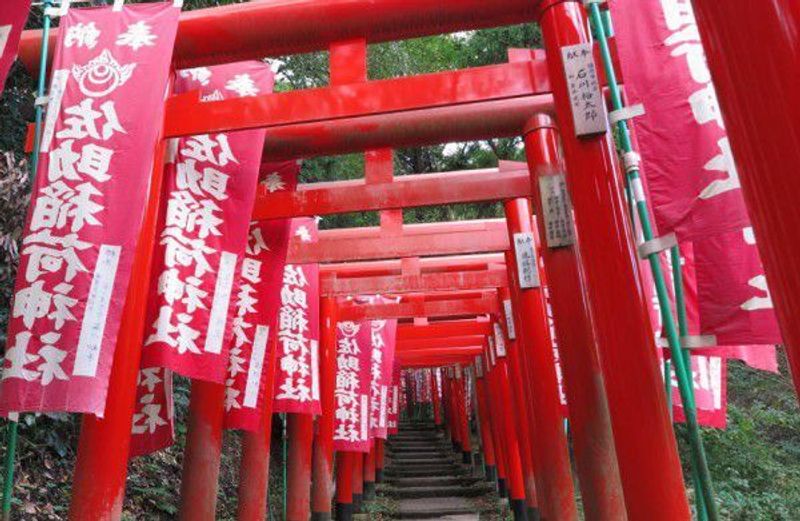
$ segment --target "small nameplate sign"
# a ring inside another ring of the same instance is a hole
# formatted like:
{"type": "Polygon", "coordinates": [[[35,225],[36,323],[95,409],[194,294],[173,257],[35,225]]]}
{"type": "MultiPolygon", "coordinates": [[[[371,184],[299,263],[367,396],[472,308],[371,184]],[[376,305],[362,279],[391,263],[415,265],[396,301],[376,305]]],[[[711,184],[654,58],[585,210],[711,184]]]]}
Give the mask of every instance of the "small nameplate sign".
{"type": "Polygon", "coordinates": [[[555,248],[573,245],[575,241],[571,202],[564,174],[540,176],[539,183],[546,243],[549,248],[555,248]]]}
{"type": "Polygon", "coordinates": [[[604,99],[600,86],[597,71],[595,65],[592,45],[587,43],[565,46],[561,48],[565,75],[569,94],[576,136],[584,136],[605,133],[608,129],[607,122],[608,118],[604,99]]]}

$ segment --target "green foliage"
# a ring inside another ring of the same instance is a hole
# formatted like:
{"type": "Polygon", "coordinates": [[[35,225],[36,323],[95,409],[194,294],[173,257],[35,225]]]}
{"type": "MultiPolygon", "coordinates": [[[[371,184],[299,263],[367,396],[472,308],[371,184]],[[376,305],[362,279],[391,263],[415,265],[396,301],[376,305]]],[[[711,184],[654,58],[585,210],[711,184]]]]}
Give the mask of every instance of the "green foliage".
{"type": "MultiPolygon", "coordinates": [[[[800,455],[800,415],[785,360],[785,355],[781,354],[781,376],[750,369],[739,362],[729,361],[729,395],[728,430],[704,429],[703,435],[721,514],[724,518],[734,520],[800,520],[800,466],[798,462],[800,455]]],[[[684,462],[688,459],[684,453],[684,462]]]]}

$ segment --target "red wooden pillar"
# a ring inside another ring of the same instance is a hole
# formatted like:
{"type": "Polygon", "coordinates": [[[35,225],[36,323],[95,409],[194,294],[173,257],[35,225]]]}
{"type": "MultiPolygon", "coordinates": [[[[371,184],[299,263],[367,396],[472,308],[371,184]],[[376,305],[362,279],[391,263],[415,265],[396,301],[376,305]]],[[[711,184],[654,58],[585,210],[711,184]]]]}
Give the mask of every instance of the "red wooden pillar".
{"type": "Polygon", "coordinates": [[[336,372],[336,299],[332,297],[322,297],[320,311],[321,320],[320,341],[320,394],[322,414],[317,418],[317,431],[314,439],[313,456],[312,511],[312,521],[328,521],[332,518],[331,506],[333,495],[333,460],[334,456],[333,441],[335,400],[334,396],[336,372]]]}
{"type": "MultiPolygon", "coordinates": [[[[577,519],[577,515],[566,436],[563,427],[563,418],[554,357],[544,299],[540,285],[535,281],[523,281],[521,275],[509,277],[517,282],[514,292],[513,305],[519,319],[519,334],[524,348],[523,355],[528,358],[528,366],[532,372],[529,377],[532,393],[533,422],[535,426],[534,462],[536,467],[537,499],[544,519],[577,519]]],[[[531,250],[535,252],[535,234],[532,228],[529,200],[521,198],[505,202],[505,211],[511,245],[511,255],[514,261],[508,264],[508,269],[519,273],[518,267],[522,262],[524,248],[518,245],[520,238],[526,238],[531,250]]],[[[528,262],[532,277],[538,279],[538,258],[534,252],[528,262]]]]}
{"type": "Polygon", "coordinates": [[[503,427],[503,416],[502,412],[496,405],[499,400],[497,392],[495,367],[490,368],[487,361],[487,372],[485,377],[487,404],[487,409],[491,410],[490,417],[490,424],[495,452],[498,477],[497,481],[499,497],[508,497],[508,471],[507,473],[508,463],[506,441],[501,434],[503,427]]]}
{"type": "Polygon", "coordinates": [[[497,482],[497,467],[495,449],[492,432],[491,421],[491,413],[489,409],[486,393],[486,388],[485,375],[476,376],[476,394],[478,414],[480,423],[480,429],[485,469],[485,477],[486,481],[497,482]]]}
{"type": "Polygon", "coordinates": [[[355,512],[359,512],[363,503],[364,493],[364,469],[365,453],[354,453],[353,476],[352,480],[353,484],[353,504],[355,512]]]}
{"type": "Polygon", "coordinates": [[[439,392],[439,388],[437,376],[438,369],[431,369],[430,376],[431,380],[432,400],[432,404],[434,423],[438,428],[442,424],[441,415],[441,406],[439,392]]]}
{"type": "Polygon", "coordinates": [[[310,516],[310,503],[311,487],[313,430],[314,420],[311,414],[295,414],[289,413],[287,417],[288,454],[287,463],[287,521],[307,521],[310,516]]]}
{"type": "Polygon", "coordinates": [[[460,366],[455,369],[456,373],[456,377],[453,382],[456,389],[456,401],[455,406],[457,407],[459,420],[458,426],[462,457],[462,463],[472,465],[472,447],[471,432],[469,422],[469,411],[467,407],[466,392],[466,381],[463,375],[463,370],[460,366]]]}
{"type": "Polygon", "coordinates": [[[795,0],[776,0],[765,2],[693,0],[697,19],[739,175],[742,189],[754,230],[793,376],[796,392],[800,395],[800,257],[800,210],[795,195],[800,193],[800,107],[796,100],[800,87],[800,36],[797,30],[800,25],[800,4],[795,0]]]}
{"type": "Polygon", "coordinates": [[[374,498],[375,494],[376,472],[376,444],[378,440],[373,440],[372,446],[369,452],[365,454],[364,471],[363,480],[364,500],[370,500],[374,498]]]}
{"type": "MultiPolygon", "coordinates": [[[[515,417],[519,435],[518,439],[529,517],[539,517],[536,489],[534,458],[535,430],[533,423],[533,413],[531,406],[533,402],[525,357],[522,351],[522,345],[517,338],[511,339],[507,326],[501,326],[508,353],[507,359],[511,388],[512,405],[516,413],[515,417]]],[[[498,289],[498,297],[500,301],[500,309],[504,309],[504,302],[511,302],[511,293],[508,287],[498,289]]],[[[510,252],[506,252],[506,259],[507,265],[511,265],[513,261],[510,252]]],[[[513,313],[505,320],[514,320],[513,313]]]]}
{"type": "Polygon", "coordinates": [[[355,465],[355,458],[361,454],[350,452],[338,451],[336,454],[336,521],[352,521],[354,515],[353,480],[353,472],[355,465]]]}
{"type": "Polygon", "coordinates": [[[459,436],[459,433],[453,428],[456,418],[452,400],[453,396],[452,382],[448,374],[449,368],[442,371],[442,378],[443,398],[442,405],[447,434],[448,434],[454,450],[459,450],[457,445],[459,436]]]}
{"type": "Polygon", "coordinates": [[[131,269],[131,280],[127,292],[110,377],[104,419],[89,414],[83,415],[74,474],[69,519],[75,521],[90,519],[101,521],[120,519],[125,490],[132,420],[136,398],[136,386],[145,322],[145,314],[149,289],[148,284],[136,283],[150,280],[151,267],[163,176],[164,143],[160,141],[155,152],[149,196],[131,269]]]}
{"type": "Polygon", "coordinates": [[[509,378],[506,357],[497,357],[495,368],[492,372],[494,376],[497,400],[492,404],[499,412],[501,416],[501,422],[499,426],[499,434],[504,440],[504,454],[506,458],[507,484],[509,501],[516,521],[527,520],[527,510],[525,486],[516,427],[514,419],[516,412],[512,407],[512,393],[509,378]]]}
{"type": "Polygon", "coordinates": [[[460,454],[462,451],[462,432],[460,426],[461,418],[460,411],[457,404],[458,398],[457,390],[455,384],[454,378],[448,375],[447,382],[449,401],[448,399],[448,404],[450,423],[450,429],[453,442],[453,450],[460,454]]]}
{"type": "Polygon", "coordinates": [[[217,494],[223,432],[225,385],[197,380],[192,380],[186,439],[180,489],[181,501],[179,518],[188,521],[213,521],[216,517],[217,494]]]}
{"type": "Polygon", "coordinates": [[[378,484],[383,482],[383,471],[385,463],[385,439],[375,439],[375,483],[378,484]]]}
{"type": "MultiPolygon", "coordinates": [[[[567,398],[575,461],[581,489],[584,509],[587,519],[623,519],[625,515],[624,497],[617,464],[607,400],[590,317],[587,307],[575,247],[569,244],[552,246],[546,242],[546,221],[540,189],[540,179],[545,178],[545,182],[557,182],[563,173],[555,124],[549,116],[540,116],[533,119],[526,128],[525,143],[532,184],[532,202],[542,240],[540,252],[545,268],[564,381],[567,398]]],[[[573,226],[570,220],[566,225],[573,226]]]]}
{"type": "Polygon", "coordinates": [[[637,273],[636,256],[611,134],[576,138],[561,54],[562,46],[591,42],[584,6],[578,1],[546,0],[541,3],[539,19],[547,52],[550,77],[567,169],[567,183],[571,193],[580,247],[580,259],[586,279],[611,415],[615,444],[629,519],[669,520],[674,521],[689,519],[690,515],[674,435],[669,417],[655,350],[653,335],[637,273]]]}
{"type": "Polygon", "coordinates": [[[273,399],[277,351],[275,344],[277,336],[272,338],[268,347],[268,357],[265,369],[263,409],[258,431],[254,432],[244,431],[242,435],[242,452],[239,473],[237,517],[237,521],[262,521],[267,517],[270,450],[271,442],[273,399]]]}

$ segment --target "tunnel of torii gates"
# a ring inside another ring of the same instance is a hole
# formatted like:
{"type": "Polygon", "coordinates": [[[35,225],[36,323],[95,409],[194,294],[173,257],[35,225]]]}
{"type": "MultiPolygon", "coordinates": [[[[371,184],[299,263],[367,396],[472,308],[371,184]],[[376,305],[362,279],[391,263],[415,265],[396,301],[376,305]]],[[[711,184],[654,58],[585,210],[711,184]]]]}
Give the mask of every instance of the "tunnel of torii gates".
{"type": "MultiPolygon", "coordinates": [[[[354,453],[338,453],[335,477],[332,445],[335,338],[333,325],[338,320],[399,318],[398,356],[405,368],[460,366],[458,371],[443,371],[441,403],[434,399],[437,422],[446,418],[452,439],[468,458],[476,449],[503,480],[517,519],[535,511],[547,520],[578,518],[542,285],[520,288],[514,234],[544,235],[537,177],[566,171],[580,247],[538,248],[538,278],[547,284],[565,384],[578,482],[587,519],[690,519],[689,507],[636,264],[636,255],[611,134],[576,138],[559,48],[592,41],[584,8],[578,1],[534,0],[309,0],[238,4],[182,14],[173,63],[179,68],[328,49],[330,53],[330,87],[205,103],[192,93],[168,98],[163,138],[264,127],[268,130],[263,158],[270,160],[359,152],[367,154],[365,180],[301,185],[296,193],[271,194],[257,200],[254,218],[265,219],[380,210],[381,227],[322,231],[318,243],[291,245],[289,262],[321,262],[321,352],[323,412],[315,427],[311,416],[289,415],[288,519],[330,519],[334,499],[344,511],[383,459],[382,446],[363,459],[354,453]],[[508,64],[378,81],[366,80],[366,44],[532,21],[540,23],[546,52],[512,50],[508,64]],[[392,177],[392,148],[524,135],[527,164],[504,163],[497,169],[392,177]],[[402,225],[402,208],[479,201],[504,201],[506,219],[411,225],[402,225]],[[475,370],[480,449],[471,446],[463,385],[454,385],[466,367],[475,370]],[[474,368],[495,336],[498,323],[508,355],[474,368]],[[362,305],[347,296],[377,293],[400,296],[397,303],[362,305]],[[352,468],[367,470],[355,478],[352,468]]],[[[761,96],[758,104],[746,103],[747,96],[757,96],[772,59],[798,65],[790,33],[780,30],[782,16],[798,16],[796,3],[778,1],[765,6],[758,41],[740,38],[752,21],[742,3],[696,1],[701,29],[716,42],[707,49],[726,113],[731,115],[733,147],[746,167],[740,172],[795,375],[798,325],[790,320],[798,306],[797,243],[786,243],[781,219],[798,218],[792,198],[799,177],[787,170],[798,153],[791,132],[770,132],[770,140],[783,151],[770,159],[749,146],[754,121],[766,132],[772,122],[798,116],[781,103],[794,83],[774,81],[775,96],[761,96]],[[749,67],[728,67],[730,59],[766,72],[756,82],[744,75],[749,67]]],[[[114,361],[105,419],[84,416],[74,480],[70,520],[120,519],[146,296],[141,284],[130,288],[114,361]]],[[[222,394],[211,384],[194,381],[181,492],[181,519],[214,519],[222,432],[222,394]]],[[[239,520],[265,519],[270,429],[261,432],[244,434],[239,490],[239,520]]],[[[151,196],[134,265],[133,280],[147,280],[158,201],[151,196]]],[[[36,63],[42,36],[29,32],[23,38],[19,56],[28,64],[36,63]]],[[[162,168],[155,164],[152,185],[160,186],[162,168]]]]}

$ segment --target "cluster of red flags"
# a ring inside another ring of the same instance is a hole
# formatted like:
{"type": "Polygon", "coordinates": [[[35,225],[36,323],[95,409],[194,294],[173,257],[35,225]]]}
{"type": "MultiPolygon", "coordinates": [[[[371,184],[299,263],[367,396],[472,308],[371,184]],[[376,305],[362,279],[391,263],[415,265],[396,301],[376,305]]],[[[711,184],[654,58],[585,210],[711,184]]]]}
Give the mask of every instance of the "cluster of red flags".
{"type": "MultiPolygon", "coordinates": [[[[62,19],[55,54],[39,169],[24,238],[0,389],[0,414],[21,411],[73,411],[103,416],[112,361],[128,285],[149,283],[131,279],[131,265],[143,218],[158,131],[166,94],[197,92],[204,103],[272,92],[274,77],[268,63],[253,61],[169,72],[180,9],[171,2],[68,11],[62,19]]],[[[320,365],[319,266],[286,264],[289,241],[315,242],[318,234],[315,218],[250,222],[256,194],[295,190],[300,167],[298,162],[261,163],[265,129],[189,136],[168,141],[167,148],[132,430],[131,455],[145,454],[170,445],[174,438],[173,373],[225,386],[224,416],[226,428],[257,430],[268,399],[274,412],[320,415],[320,365]]],[[[338,328],[359,330],[345,364],[338,368],[337,407],[337,443],[345,450],[368,450],[373,437],[385,438],[398,413],[394,350],[397,321],[369,321],[338,328]]],[[[2,73],[12,61],[27,5],[10,25],[13,44],[3,54],[2,73]]],[[[340,335],[337,349],[346,349],[347,339],[340,335]]]]}

